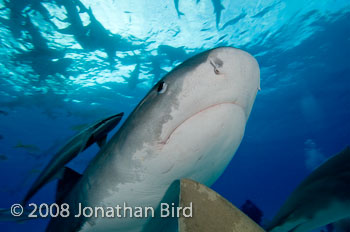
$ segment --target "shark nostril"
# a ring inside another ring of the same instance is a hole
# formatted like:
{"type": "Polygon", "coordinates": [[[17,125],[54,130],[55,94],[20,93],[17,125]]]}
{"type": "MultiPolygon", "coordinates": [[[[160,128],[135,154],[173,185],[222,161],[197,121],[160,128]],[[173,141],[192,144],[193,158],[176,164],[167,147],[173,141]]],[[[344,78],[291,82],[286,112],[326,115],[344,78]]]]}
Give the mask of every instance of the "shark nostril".
{"type": "Polygon", "coordinates": [[[218,67],[219,67],[221,66],[217,64],[212,60],[210,60],[210,64],[214,67],[214,73],[218,75],[219,73],[220,75],[220,70],[219,72],[218,67]]]}

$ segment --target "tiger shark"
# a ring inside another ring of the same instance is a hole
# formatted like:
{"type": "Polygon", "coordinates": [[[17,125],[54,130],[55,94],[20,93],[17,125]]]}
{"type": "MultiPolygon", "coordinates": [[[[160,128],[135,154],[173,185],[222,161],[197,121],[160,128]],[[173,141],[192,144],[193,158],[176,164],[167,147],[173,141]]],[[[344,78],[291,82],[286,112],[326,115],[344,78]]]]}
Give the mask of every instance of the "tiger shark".
{"type": "Polygon", "coordinates": [[[268,232],[307,232],[325,225],[350,217],[350,149],[348,146],[340,153],[332,157],[312,172],[292,193],[283,205],[269,226],[268,232]]]}
{"type": "Polygon", "coordinates": [[[67,218],[60,217],[52,218],[47,228],[49,232],[64,231],[120,231],[125,232],[142,231],[149,218],[136,218],[129,214],[124,217],[107,218],[100,215],[90,217],[80,216],[80,209],[112,207],[126,205],[133,208],[146,206],[156,208],[171,183],[176,179],[189,178],[209,186],[220,176],[234,155],[243,137],[245,129],[257,92],[260,87],[260,75],[259,66],[255,58],[246,52],[232,47],[219,47],[199,54],[189,59],[174,69],[158,82],[143,99],[129,116],[117,132],[99,152],[81,175],[67,168],[64,177],[58,184],[58,190],[56,197],[58,203],[65,203],[69,205],[70,214],[67,218]]]}

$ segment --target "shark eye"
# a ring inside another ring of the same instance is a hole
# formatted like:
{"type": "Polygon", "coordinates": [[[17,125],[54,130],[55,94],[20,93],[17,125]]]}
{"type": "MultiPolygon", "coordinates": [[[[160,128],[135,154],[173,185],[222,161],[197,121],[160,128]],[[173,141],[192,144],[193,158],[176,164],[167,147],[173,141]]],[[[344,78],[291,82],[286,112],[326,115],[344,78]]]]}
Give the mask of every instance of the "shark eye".
{"type": "Polygon", "coordinates": [[[158,85],[157,92],[160,94],[164,93],[167,89],[167,84],[163,81],[161,81],[158,85]]]}

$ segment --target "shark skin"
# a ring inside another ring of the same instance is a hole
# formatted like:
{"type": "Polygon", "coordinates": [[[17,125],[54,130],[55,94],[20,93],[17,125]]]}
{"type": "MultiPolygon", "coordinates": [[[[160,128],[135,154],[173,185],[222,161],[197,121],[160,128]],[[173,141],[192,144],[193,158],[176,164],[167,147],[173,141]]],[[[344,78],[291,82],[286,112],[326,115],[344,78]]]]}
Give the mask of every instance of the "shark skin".
{"type": "Polygon", "coordinates": [[[179,217],[174,217],[164,218],[160,217],[162,206],[158,205],[155,215],[157,216],[151,219],[143,229],[142,232],[153,232],[157,231],[176,232],[211,232],[215,231],[222,232],[265,232],[260,226],[230,202],[212,189],[195,181],[188,179],[180,179],[182,180],[177,180],[172,183],[161,200],[161,204],[173,205],[176,207],[180,207],[183,209],[179,217]]]}
{"type": "Polygon", "coordinates": [[[309,231],[350,216],[350,149],[348,146],[340,153],[332,157],[312,172],[292,193],[286,201],[268,227],[268,231],[273,232],[286,232],[290,231],[297,232],[304,232],[309,231]]]}
{"type": "Polygon", "coordinates": [[[243,137],[246,124],[252,108],[260,83],[260,75],[259,66],[255,58],[246,52],[230,47],[220,47],[199,54],[187,60],[169,73],[155,85],[129,116],[119,130],[100,151],[90,163],[79,180],[63,198],[61,202],[68,203],[70,211],[70,216],[66,218],[59,217],[52,218],[47,228],[49,232],[62,231],[70,232],[75,231],[116,231],[127,232],[142,231],[149,218],[137,218],[124,215],[124,217],[107,218],[100,215],[89,217],[79,216],[79,209],[89,207],[112,207],[121,206],[125,203],[129,207],[149,207],[156,208],[173,181],[184,178],[189,178],[209,186],[214,183],[224,170],[234,155],[243,137]]]}
{"type": "Polygon", "coordinates": [[[88,148],[95,142],[102,146],[105,142],[107,134],[119,123],[124,113],[120,113],[98,121],[89,127],[79,133],[73,137],[56,153],[48,164],[40,174],[29,190],[28,192],[22,201],[22,205],[26,205],[29,199],[34,195],[45,185],[57,176],[61,174],[61,170],[63,170],[64,166],[81,152],[88,148]]]}
{"type": "Polygon", "coordinates": [[[194,232],[192,231],[209,232],[215,231],[224,232],[264,232],[264,230],[257,224],[240,210],[220,195],[213,190],[195,181],[187,179],[182,179],[180,182],[181,189],[180,196],[180,206],[187,207],[192,203],[193,213],[192,217],[184,217],[182,214],[179,220],[179,232],[194,232]]]}

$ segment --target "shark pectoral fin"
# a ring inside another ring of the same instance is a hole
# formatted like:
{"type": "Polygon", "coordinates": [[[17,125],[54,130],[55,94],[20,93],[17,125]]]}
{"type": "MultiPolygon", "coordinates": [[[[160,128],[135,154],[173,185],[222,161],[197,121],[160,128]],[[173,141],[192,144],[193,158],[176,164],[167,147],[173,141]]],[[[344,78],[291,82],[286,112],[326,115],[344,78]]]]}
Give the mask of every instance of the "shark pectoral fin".
{"type": "Polygon", "coordinates": [[[107,135],[105,135],[105,136],[97,141],[98,146],[101,148],[106,144],[107,139],[107,135]]]}
{"type": "Polygon", "coordinates": [[[213,190],[198,182],[188,179],[182,179],[180,180],[175,180],[169,187],[164,195],[155,211],[155,217],[150,219],[144,227],[143,226],[142,232],[165,231],[171,231],[185,232],[200,231],[205,232],[209,231],[232,232],[265,232],[262,228],[240,210],[213,190]],[[176,217],[162,217],[163,210],[164,205],[168,207],[170,206],[179,213],[176,217]]]}
{"type": "Polygon", "coordinates": [[[257,224],[240,210],[220,195],[210,188],[198,182],[188,179],[181,179],[180,186],[179,205],[183,210],[183,214],[180,216],[178,225],[179,227],[179,232],[201,231],[240,232],[244,231],[247,232],[264,232],[264,230],[257,224]]]}
{"type": "Polygon", "coordinates": [[[75,185],[80,179],[82,175],[73,170],[65,166],[62,178],[58,181],[56,195],[56,203],[60,204],[62,200],[67,194],[75,185]]]}

